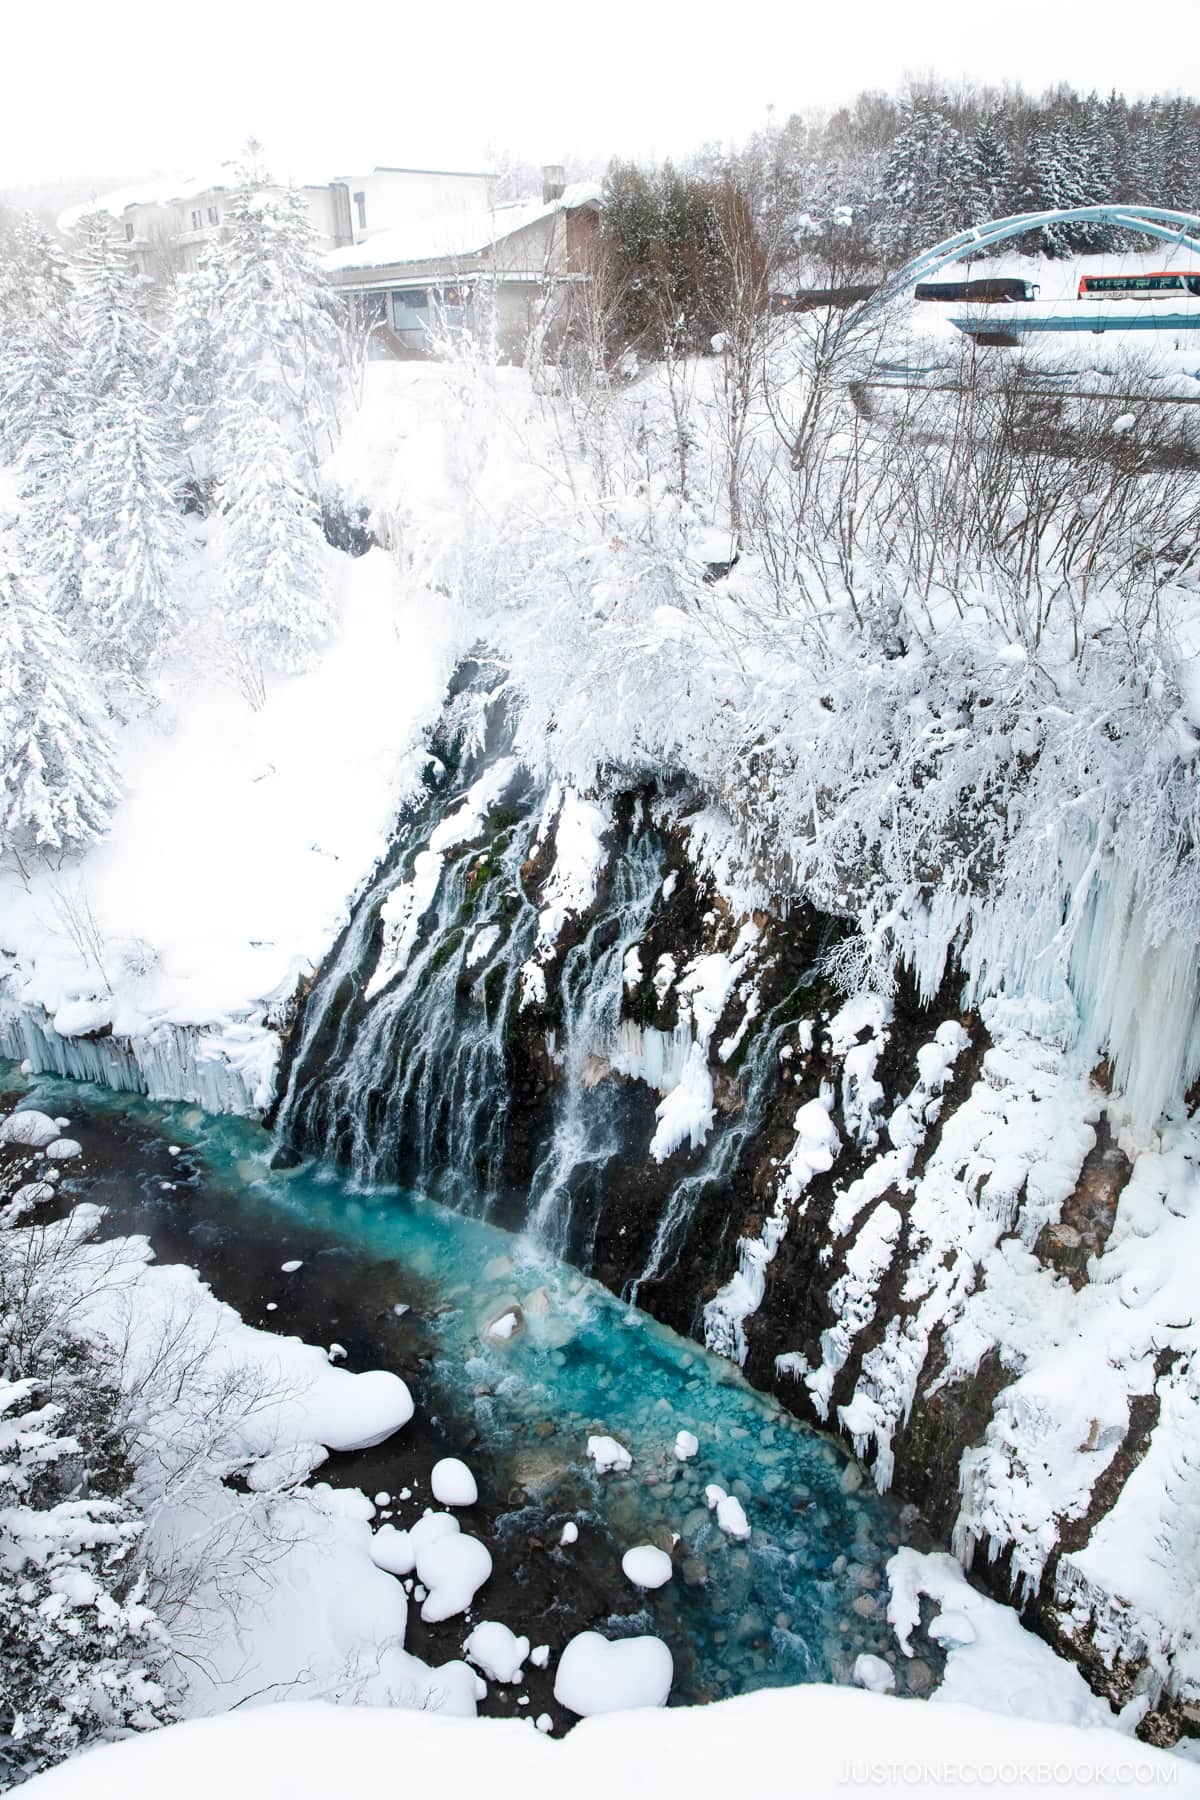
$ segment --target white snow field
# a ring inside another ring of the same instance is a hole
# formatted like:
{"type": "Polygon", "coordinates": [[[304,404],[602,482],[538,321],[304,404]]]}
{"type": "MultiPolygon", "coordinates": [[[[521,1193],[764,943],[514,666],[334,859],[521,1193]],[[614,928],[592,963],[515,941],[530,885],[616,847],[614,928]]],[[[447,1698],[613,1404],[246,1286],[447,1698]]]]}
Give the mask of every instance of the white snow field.
{"type": "MultiPolygon", "coordinates": [[[[0,1046],[37,1066],[147,1089],[153,1098],[189,1099],[215,1110],[253,1112],[270,1099],[278,1044],[268,1019],[326,953],[347,914],[348,901],[385,848],[397,806],[420,776],[420,730],[437,716],[458,644],[457,611],[448,600],[404,582],[388,554],[377,549],[358,559],[328,552],[338,618],[336,636],[312,672],[268,680],[266,702],[257,712],[202,649],[184,642],[157,678],[158,707],[126,727],[118,740],[124,794],[108,837],[61,871],[37,870],[26,888],[11,868],[0,877],[0,1046]],[[65,1036],[104,1031],[131,1039],[136,1068],[102,1043],[45,1044],[34,1022],[44,1016],[65,1036]],[[14,1006],[33,1012],[23,1029],[11,1016],[14,1006]]],[[[202,578],[199,556],[187,579],[202,578]]]]}
{"type": "Polygon", "coordinates": [[[1161,1791],[1185,1800],[1200,1793],[1200,1769],[1108,1731],[1007,1719],[954,1703],[934,1707],[857,1690],[815,1686],[762,1692],[700,1708],[633,1711],[584,1720],[561,1741],[546,1736],[529,1721],[460,1720],[431,1712],[300,1703],[260,1706],[87,1751],[28,1783],[31,1800],[200,1800],[222,1793],[265,1800],[327,1800],[330,1794],[394,1790],[399,1779],[406,1794],[520,1796],[522,1800],[609,1800],[616,1787],[631,1800],[660,1800],[673,1795],[753,1793],[765,1800],[840,1800],[857,1791],[905,1794],[924,1800],[981,1792],[1102,1797],[1125,1800],[1130,1793],[1161,1791]]]}

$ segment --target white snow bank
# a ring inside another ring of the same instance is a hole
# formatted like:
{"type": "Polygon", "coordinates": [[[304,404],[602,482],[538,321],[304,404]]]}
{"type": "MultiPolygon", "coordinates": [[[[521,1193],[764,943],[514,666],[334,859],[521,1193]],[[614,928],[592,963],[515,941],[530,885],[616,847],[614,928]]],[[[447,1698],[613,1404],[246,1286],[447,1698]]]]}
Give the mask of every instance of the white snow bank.
{"type": "Polygon", "coordinates": [[[435,1464],[431,1474],[431,1490],[435,1499],[443,1506],[473,1506],[478,1498],[477,1483],[470,1469],[459,1459],[450,1457],[441,1459],[435,1464]]]}
{"type": "Polygon", "coordinates": [[[84,1753],[27,1784],[32,1800],[212,1800],[213,1794],[255,1795],[257,1800],[327,1800],[331,1794],[390,1792],[402,1771],[404,1792],[419,1795],[520,1795],[522,1800],[610,1800],[617,1782],[624,1800],[661,1800],[665,1794],[740,1794],[747,1786],[747,1755],[753,1752],[756,1790],[770,1798],[798,1793],[797,1759],[801,1756],[803,1800],[845,1800],[848,1792],[899,1789],[915,1800],[940,1800],[957,1792],[1046,1792],[1127,1800],[1130,1793],[1160,1789],[1179,1800],[1200,1796],[1200,1771],[1180,1759],[1113,1733],[1005,1719],[955,1703],[938,1706],[816,1684],[753,1694],[703,1707],[639,1711],[586,1720],[559,1741],[517,1720],[460,1721],[432,1711],[310,1703],[249,1707],[218,1719],[182,1725],[84,1753]]]}
{"type": "Polygon", "coordinates": [[[408,1610],[402,1588],[378,1567],[372,1555],[371,1504],[360,1492],[303,1485],[328,1448],[347,1448],[378,1441],[411,1416],[413,1403],[403,1382],[385,1370],[356,1375],[331,1366],[321,1348],[251,1328],[185,1267],[155,1265],[145,1238],[91,1242],[101,1210],[83,1204],[48,1230],[73,1247],[60,1266],[71,1297],[73,1328],[119,1347],[126,1378],[141,1398],[133,1454],[148,1521],[147,1545],[152,1561],[171,1571],[181,1597],[170,1622],[189,1713],[218,1712],[264,1692],[281,1698],[311,1691],[380,1704],[436,1704],[449,1712],[474,1713],[474,1680],[462,1664],[435,1673],[403,1649],[408,1610]],[[224,1477],[240,1469],[248,1491],[232,1491],[224,1477]]]}
{"type": "Polygon", "coordinates": [[[562,1653],[555,1676],[554,1695],[562,1706],[582,1717],[643,1707],[666,1707],[674,1672],[670,1649],[659,1639],[648,1635],[610,1641],[594,1631],[585,1631],[572,1638],[562,1653]]]}
{"type": "Polygon", "coordinates": [[[997,1602],[971,1588],[958,1561],[942,1552],[923,1554],[906,1547],[897,1551],[886,1566],[890,1590],[888,1614],[903,1655],[911,1656],[911,1634],[919,1622],[921,1595],[929,1597],[942,1609],[931,1625],[931,1634],[948,1648],[944,1678],[930,1700],[939,1706],[961,1702],[1005,1715],[1007,1719],[1094,1728],[1115,1726],[1115,1714],[1091,1692],[1078,1669],[1025,1628],[1012,1608],[997,1602]]]}
{"type": "MultiPolygon", "coordinates": [[[[424,756],[420,731],[437,714],[456,652],[456,609],[405,587],[390,556],[375,550],[359,559],[329,552],[340,630],[314,671],[272,682],[258,712],[201,653],[163,669],[158,709],[125,727],[118,744],[124,795],[107,836],[67,871],[38,868],[26,889],[14,871],[0,872],[0,947],[17,959],[6,986],[10,1001],[64,1033],[112,1031],[114,1038],[70,1040],[98,1078],[165,1097],[253,1110],[270,1099],[278,1041],[262,1021],[268,1004],[289,994],[328,949],[346,916],[348,900],[383,851],[398,803],[414,787],[424,756]],[[221,1024],[203,1039],[204,1056],[245,1068],[225,1087],[179,1048],[171,1033],[221,1024]],[[95,922],[104,972],[82,958],[71,916],[95,922]],[[110,1067],[117,1053],[129,1067],[110,1067]]],[[[86,1075],[33,1033],[22,1051],[39,1071],[86,1075]]],[[[196,586],[197,566],[188,562],[181,578],[196,586]]]]}

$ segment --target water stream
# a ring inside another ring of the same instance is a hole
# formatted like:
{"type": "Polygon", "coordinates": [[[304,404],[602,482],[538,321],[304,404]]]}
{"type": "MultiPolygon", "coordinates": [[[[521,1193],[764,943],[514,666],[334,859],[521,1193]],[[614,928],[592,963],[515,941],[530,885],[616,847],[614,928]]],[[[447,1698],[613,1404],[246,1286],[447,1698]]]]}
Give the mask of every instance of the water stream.
{"type": "Polygon", "coordinates": [[[192,1261],[253,1322],[348,1346],[351,1367],[392,1365],[411,1382],[421,1410],[413,1427],[343,1478],[414,1491],[404,1524],[428,1501],[427,1472],[413,1465],[451,1448],[471,1462],[481,1487],[479,1531],[490,1540],[498,1571],[477,1610],[558,1648],[570,1632],[592,1624],[611,1634],[654,1630],[675,1653],[677,1704],[799,1681],[846,1680],[859,1651],[895,1656],[884,1614],[884,1563],[901,1537],[896,1509],[865,1487],[843,1450],[749,1387],[737,1369],[670,1331],[557,1259],[533,1235],[514,1236],[483,1218],[394,1187],[368,1188],[319,1163],[272,1170],[270,1138],[249,1122],[72,1084],[22,1077],[9,1065],[4,1084],[73,1123],[87,1154],[69,1180],[77,1193],[107,1205],[109,1229],[147,1231],[162,1257],[192,1261]],[[620,1572],[623,1550],[648,1541],[670,1548],[675,1537],[673,1580],[644,1596],[620,1572]],[[704,1501],[709,1482],[741,1498],[752,1529],[748,1543],[725,1537],[704,1501]],[[631,1474],[596,1476],[586,1456],[588,1434],[614,1435],[634,1456],[631,1474]],[[506,1342],[485,1334],[496,1314],[518,1306],[523,1323],[506,1342]],[[673,1440],[682,1427],[700,1439],[695,1460],[678,1461],[673,1440]],[[540,1570],[523,1590],[505,1584],[502,1570],[517,1563],[540,1570]],[[579,1542],[560,1548],[562,1525],[578,1524],[579,1542]],[[440,1445],[420,1436],[422,1417],[437,1428],[440,1445]],[[303,1263],[294,1276],[279,1267],[293,1258],[303,1263]],[[394,1306],[410,1306],[399,1333],[394,1306]]]}

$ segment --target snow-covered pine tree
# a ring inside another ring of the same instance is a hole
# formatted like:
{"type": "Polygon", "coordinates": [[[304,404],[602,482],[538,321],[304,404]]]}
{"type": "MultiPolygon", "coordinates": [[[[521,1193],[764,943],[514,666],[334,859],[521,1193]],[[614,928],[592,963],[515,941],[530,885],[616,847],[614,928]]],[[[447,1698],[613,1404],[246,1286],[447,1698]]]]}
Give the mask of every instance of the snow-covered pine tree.
{"type": "Polygon", "coordinates": [[[935,242],[969,223],[972,161],[968,146],[937,97],[915,96],[903,107],[899,129],[889,154],[885,172],[885,231],[890,244],[900,251],[935,242]]]}
{"type": "Polygon", "coordinates": [[[191,483],[194,500],[206,496],[216,476],[217,387],[213,344],[219,282],[212,260],[206,258],[198,269],[176,276],[163,330],[162,357],[165,406],[178,438],[185,479],[191,483]]]}
{"type": "Polygon", "coordinates": [[[1177,97],[1166,110],[1162,122],[1163,141],[1162,156],[1163,184],[1160,201],[1163,205],[1194,213],[1200,205],[1200,136],[1191,117],[1194,108],[1186,101],[1177,97]]]}
{"type": "Polygon", "coordinates": [[[0,459],[14,470],[23,503],[23,523],[30,573],[40,578],[51,604],[72,630],[78,628],[83,559],[81,510],[80,449],[88,434],[80,413],[81,360],[75,313],[75,290],[66,256],[37,222],[27,215],[15,223],[7,246],[9,254],[0,273],[0,459]]]}
{"type": "Polygon", "coordinates": [[[971,143],[972,162],[971,215],[969,223],[976,224],[1007,216],[1015,209],[1013,189],[1013,158],[1005,135],[1002,109],[995,107],[980,121],[971,143]]]}
{"type": "Polygon", "coordinates": [[[181,543],[181,517],[151,330],[140,306],[137,281],[105,215],[95,211],[80,221],[77,263],[77,311],[82,357],[80,408],[87,430],[80,447],[83,496],[83,609],[90,634],[106,666],[136,677],[162,648],[177,623],[177,604],[172,588],[172,569],[181,543]]]}
{"type": "Polygon", "coordinates": [[[335,298],[320,267],[318,243],[302,193],[275,185],[258,164],[257,147],[250,144],[237,186],[226,202],[221,236],[212,248],[207,270],[213,282],[211,353],[215,384],[220,401],[216,438],[220,480],[226,487],[237,472],[228,466],[241,435],[248,407],[273,421],[286,442],[302,457],[308,487],[315,495],[319,467],[334,438],[345,373],[335,298]]]}
{"type": "Polygon", "coordinates": [[[119,793],[111,737],[93,687],[63,627],[22,565],[18,528],[10,522],[0,533],[0,847],[22,855],[33,849],[56,852],[82,845],[105,832],[119,793]]]}
{"type": "Polygon", "coordinates": [[[66,258],[42,226],[29,215],[18,217],[10,234],[0,280],[0,461],[18,466],[36,440],[68,430],[72,381],[77,371],[77,348],[74,331],[72,282],[66,258]]]}
{"type": "Polygon", "coordinates": [[[246,404],[240,431],[233,434],[229,453],[237,482],[226,480],[221,539],[223,605],[243,654],[240,664],[252,675],[242,688],[253,701],[257,698],[255,671],[261,666],[294,673],[311,665],[316,649],[331,627],[331,609],[324,563],[325,547],[316,504],[307,483],[300,453],[271,413],[246,404]]]}
{"type": "MultiPolygon", "coordinates": [[[[222,235],[213,247],[205,271],[212,284],[209,346],[214,387],[213,441],[220,516],[221,583],[227,615],[241,641],[239,662],[294,671],[308,666],[331,621],[319,520],[318,473],[333,439],[345,370],[335,303],[319,265],[315,235],[302,194],[273,186],[258,165],[256,147],[250,145],[239,186],[228,198],[222,235]]],[[[256,680],[242,685],[253,698],[256,680]]]]}

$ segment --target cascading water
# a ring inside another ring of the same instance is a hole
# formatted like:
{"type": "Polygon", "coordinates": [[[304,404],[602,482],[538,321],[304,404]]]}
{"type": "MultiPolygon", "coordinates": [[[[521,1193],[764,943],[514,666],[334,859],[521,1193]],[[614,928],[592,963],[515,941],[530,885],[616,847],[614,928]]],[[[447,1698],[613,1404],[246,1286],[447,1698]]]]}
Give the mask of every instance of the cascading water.
{"type": "Polygon", "coordinates": [[[537,790],[506,752],[504,719],[493,705],[483,744],[434,785],[424,803],[409,814],[387,863],[355,908],[350,924],[305,1006],[303,1027],[277,1120],[280,1141],[348,1166],[359,1181],[373,1186],[403,1177],[460,1207],[486,1212],[498,1186],[509,1095],[505,1072],[505,1030],[516,1000],[517,973],[533,942],[538,916],[523,892],[520,870],[531,849],[538,816],[537,790]],[[447,855],[479,840],[490,833],[484,854],[447,855]]]}
{"type": "Polygon", "coordinates": [[[601,1172],[623,1148],[609,1084],[602,1081],[616,1046],[620,1025],[625,957],[641,938],[663,880],[663,854],[656,833],[636,829],[616,865],[611,902],[598,915],[583,941],[566,955],[560,983],[564,1046],[555,1058],[561,1071],[552,1135],[534,1174],[528,1225],[537,1242],[563,1259],[571,1247],[574,1212],[590,1176],[601,1172]]]}
{"type": "Polygon", "coordinates": [[[742,1071],[745,1100],[739,1113],[713,1141],[700,1167],[677,1181],[660,1216],[641,1274],[627,1284],[623,1296],[636,1306],[642,1286],[663,1279],[674,1267],[702,1198],[730,1182],[742,1152],[760,1129],[777,1070],[780,1041],[794,1021],[789,998],[771,1010],[749,1042],[742,1071]]]}
{"type": "Polygon", "coordinates": [[[662,1283],[675,1266],[703,1202],[731,1184],[768,1108],[788,1002],[779,1000],[759,1019],[749,1007],[739,1037],[735,1102],[713,1118],[705,1150],[648,1157],[658,1103],[680,1081],[695,1039],[690,1011],[645,1010],[657,978],[639,959],[648,942],[677,944],[662,915],[679,878],[668,874],[671,846],[641,797],[619,808],[607,831],[598,875],[574,913],[546,900],[562,886],[555,791],[548,796],[511,756],[511,735],[500,701],[476,693],[483,729],[440,748],[424,800],[405,817],[388,860],[358,902],[342,939],[307,999],[276,1124],[283,1147],[347,1166],[364,1186],[401,1181],[465,1210],[527,1231],[541,1249],[591,1270],[604,1234],[606,1278],[636,1299],[641,1283],[662,1283]],[[628,1217],[615,1223],[610,1207],[623,1185],[628,1217]],[[627,981],[631,956],[643,998],[635,1002],[627,981]]]}

